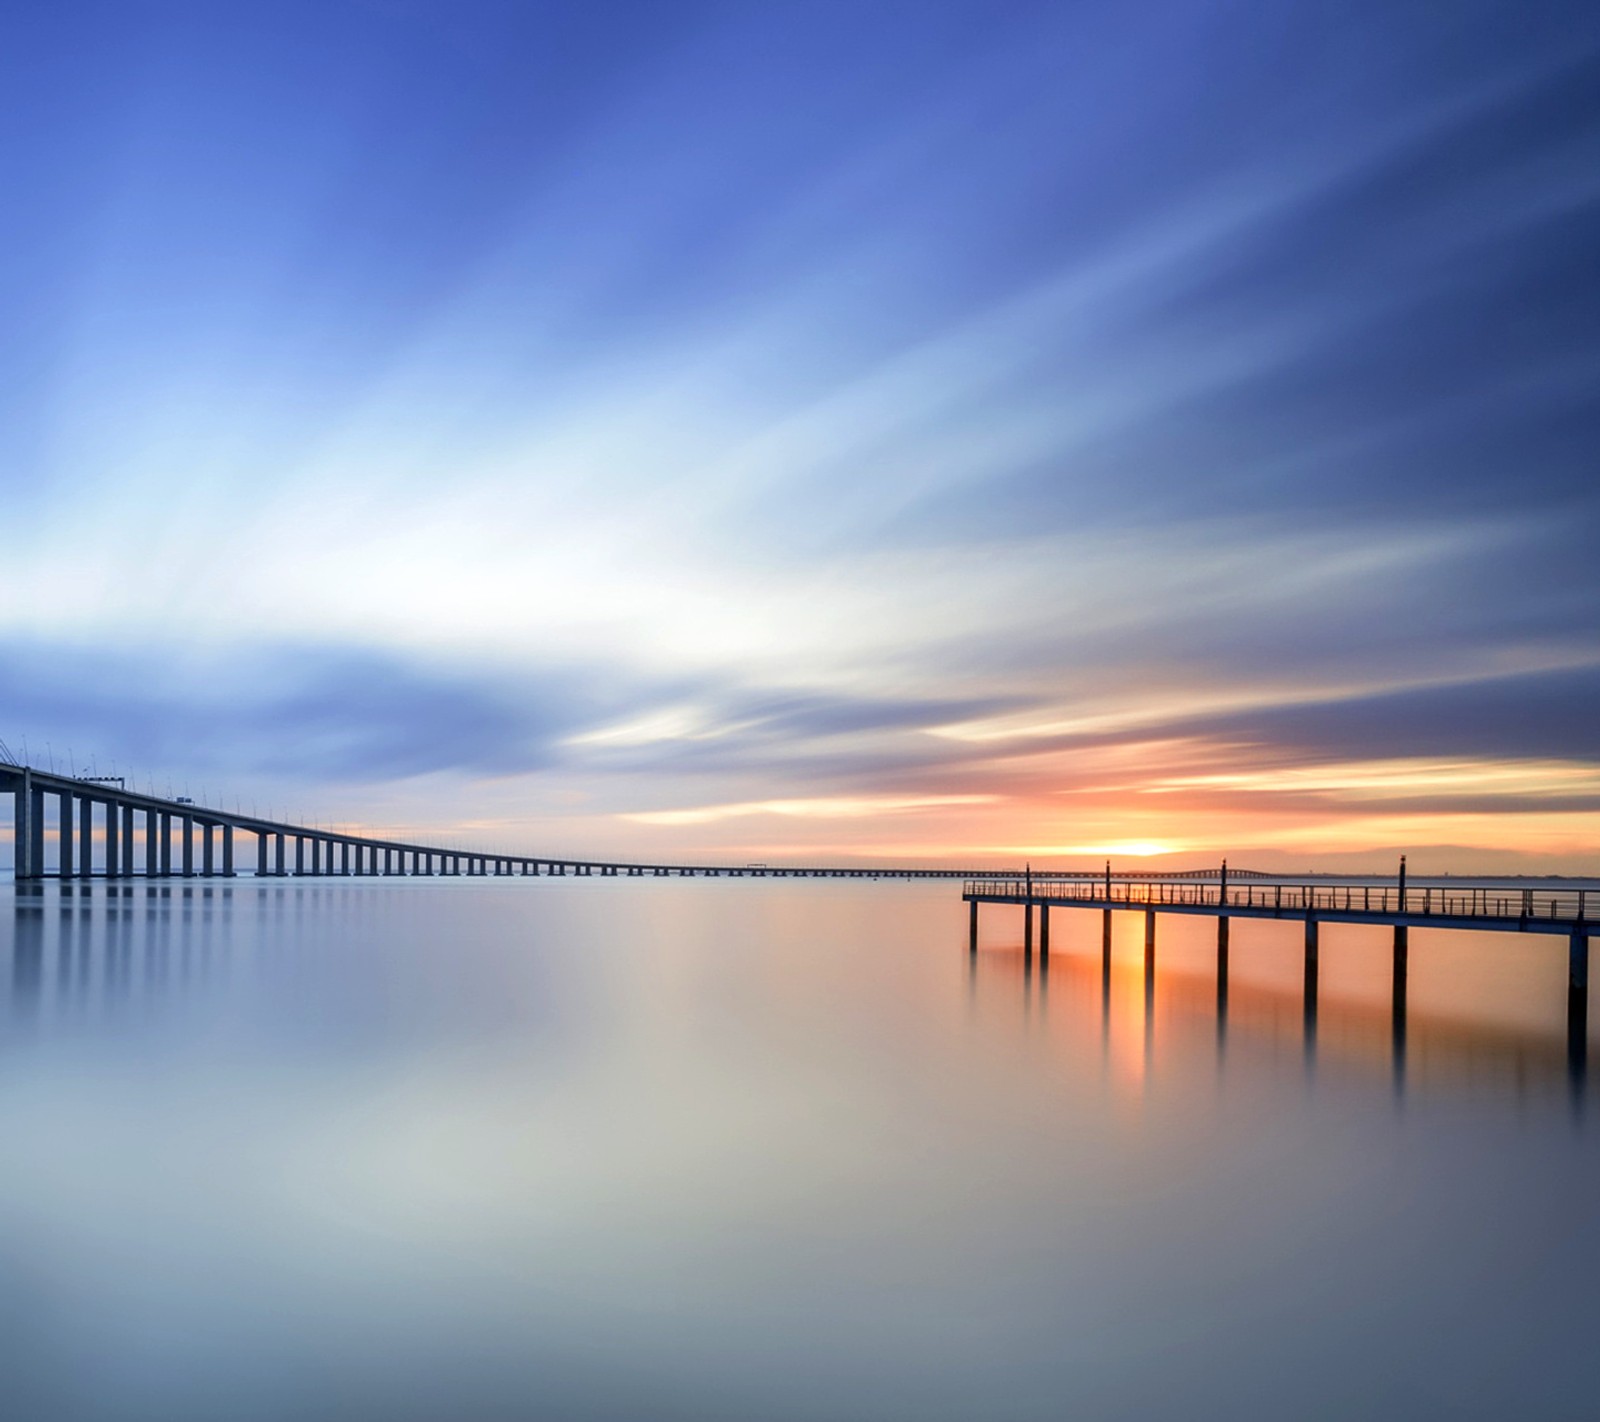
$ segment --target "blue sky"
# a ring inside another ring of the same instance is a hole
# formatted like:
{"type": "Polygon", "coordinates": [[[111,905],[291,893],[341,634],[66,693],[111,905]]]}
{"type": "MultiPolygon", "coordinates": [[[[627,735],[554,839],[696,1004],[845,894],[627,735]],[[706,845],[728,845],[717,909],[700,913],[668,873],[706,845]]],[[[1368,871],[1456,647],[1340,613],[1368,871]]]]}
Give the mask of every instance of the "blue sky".
{"type": "Polygon", "coordinates": [[[1600,848],[1600,578],[1594,553],[1600,499],[1600,18],[1581,4],[429,4],[14,4],[0,8],[0,454],[8,535],[0,569],[0,737],[18,747],[318,818],[540,850],[1079,856],[1136,847],[1385,861],[1405,845],[1449,862],[1590,864],[1600,848]]]}

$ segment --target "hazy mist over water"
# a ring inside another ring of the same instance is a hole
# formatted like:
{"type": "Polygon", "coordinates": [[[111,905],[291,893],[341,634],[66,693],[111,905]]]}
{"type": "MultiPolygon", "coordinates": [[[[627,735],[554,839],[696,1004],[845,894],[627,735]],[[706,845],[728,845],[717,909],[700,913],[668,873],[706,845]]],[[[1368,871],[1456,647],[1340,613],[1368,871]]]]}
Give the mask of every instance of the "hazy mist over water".
{"type": "Polygon", "coordinates": [[[1140,915],[1118,915],[1111,972],[1102,973],[1099,914],[1056,911],[1048,969],[1023,959],[1018,911],[986,910],[980,953],[969,958],[959,886],[669,880],[263,884],[0,887],[0,1354],[11,1416],[31,1418],[838,1418],[1592,1416],[1600,1380],[1591,1309],[1600,1258],[1596,1113],[1568,1053],[1564,938],[1412,931],[1407,1016],[1396,1030],[1385,932],[1324,924],[1316,1012],[1305,1010],[1298,924],[1235,920],[1226,1003],[1219,1001],[1212,920],[1162,916],[1154,980],[1145,979],[1140,915]]]}

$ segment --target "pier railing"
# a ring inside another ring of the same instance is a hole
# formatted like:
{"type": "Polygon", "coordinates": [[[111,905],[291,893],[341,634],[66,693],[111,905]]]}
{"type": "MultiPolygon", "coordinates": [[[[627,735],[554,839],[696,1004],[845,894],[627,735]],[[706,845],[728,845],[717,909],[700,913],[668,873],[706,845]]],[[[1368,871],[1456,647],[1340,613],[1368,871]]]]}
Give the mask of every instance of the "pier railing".
{"type": "Polygon", "coordinates": [[[1600,906],[1600,892],[1579,888],[1511,888],[1493,885],[1408,885],[1272,883],[1227,884],[1164,880],[1137,881],[1038,877],[972,880],[964,885],[964,895],[996,899],[1107,906],[1187,908],[1220,912],[1230,907],[1256,913],[1277,911],[1416,916],[1482,919],[1497,922],[1534,920],[1573,923],[1589,923],[1591,913],[1600,906]]]}

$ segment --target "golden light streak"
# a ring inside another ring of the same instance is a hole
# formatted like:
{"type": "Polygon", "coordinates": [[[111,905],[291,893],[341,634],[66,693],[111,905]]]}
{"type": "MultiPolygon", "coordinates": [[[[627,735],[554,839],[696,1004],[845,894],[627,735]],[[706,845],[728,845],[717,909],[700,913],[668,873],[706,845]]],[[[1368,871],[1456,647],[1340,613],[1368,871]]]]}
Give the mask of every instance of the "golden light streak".
{"type": "Polygon", "coordinates": [[[697,825],[735,817],[766,815],[805,818],[857,818],[931,808],[994,803],[999,797],[992,795],[953,795],[914,797],[833,797],[756,801],[673,810],[624,813],[621,818],[637,823],[656,825],[697,825]]]}

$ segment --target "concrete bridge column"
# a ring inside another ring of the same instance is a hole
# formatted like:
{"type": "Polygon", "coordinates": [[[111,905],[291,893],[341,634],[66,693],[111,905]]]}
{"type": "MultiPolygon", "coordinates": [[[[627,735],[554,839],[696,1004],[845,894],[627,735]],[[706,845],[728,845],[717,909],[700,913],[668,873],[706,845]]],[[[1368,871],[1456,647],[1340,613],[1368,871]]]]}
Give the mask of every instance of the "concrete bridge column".
{"type": "Polygon", "coordinates": [[[42,869],[42,845],[36,843],[35,829],[38,825],[42,831],[42,794],[33,788],[31,771],[24,769],[16,783],[14,799],[14,879],[18,882],[37,880],[42,869]]]}
{"type": "Polygon", "coordinates": [[[145,828],[145,872],[147,878],[158,877],[160,872],[159,836],[160,817],[158,812],[152,809],[146,809],[144,814],[145,828]]]}
{"type": "Polygon", "coordinates": [[[33,787],[29,799],[29,828],[32,846],[31,858],[34,879],[43,878],[45,867],[45,797],[42,789],[33,787]]]}
{"type": "Polygon", "coordinates": [[[73,876],[75,841],[73,829],[74,797],[70,791],[59,792],[58,855],[59,877],[64,880],[73,876]]]}
{"type": "Polygon", "coordinates": [[[268,849],[269,837],[265,832],[258,830],[256,834],[257,848],[257,856],[256,877],[264,877],[268,876],[268,849]]]}
{"type": "Polygon", "coordinates": [[[93,844],[94,801],[86,796],[80,799],[80,818],[79,822],[80,848],[78,871],[80,877],[92,877],[94,861],[93,844]]]}
{"type": "Polygon", "coordinates": [[[215,869],[214,842],[214,826],[208,822],[200,826],[201,834],[201,872],[204,877],[213,877],[215,869]]]}
{"type": "Polygon", "coordinates": [[[116,878],[121,876],[120,807],[116,802],[108,800],[105,804],[105,873],[108,878],[116,878]]]}
{"type": "Polygon", "coordinates": [[[298,876],[305,874],[305,836],[295,835],[294,862],[294,874],[298,876]]]}
{"type": "Polygon", "coordinates": [[[125,877],[133,877],[135,857],[134,850],[135,826],[134,807],[130,804],[124,804],[121,808],[121,840],[122,872],[125,877]]]}
{"type": "Polygon", "coordinates": [[[281,877],[286,876],[286,847],[285,836],[281,831],[274,834],[275,850],[276,876],[281,877]]]}
{"type": "Polygon", "coordinates": [[[163,877],[170,877],[172,873],[172,823],[173,817],[170,811],[161,811],[160,816],[159,840],[160,844],[160,872],[163,877]]]}
{"type": "Polygon", "coordinates": [[[192,816],[185,814],[180,817],[181,866],[182,877],[194,877],[194,821],[192,816]]]}
{"type": "Polygon", "coordinates": [[[221,828],[222,874],[226,877],[234,877],[235,873],[234,864],[234,826],[224,824],[221,828]]]}

